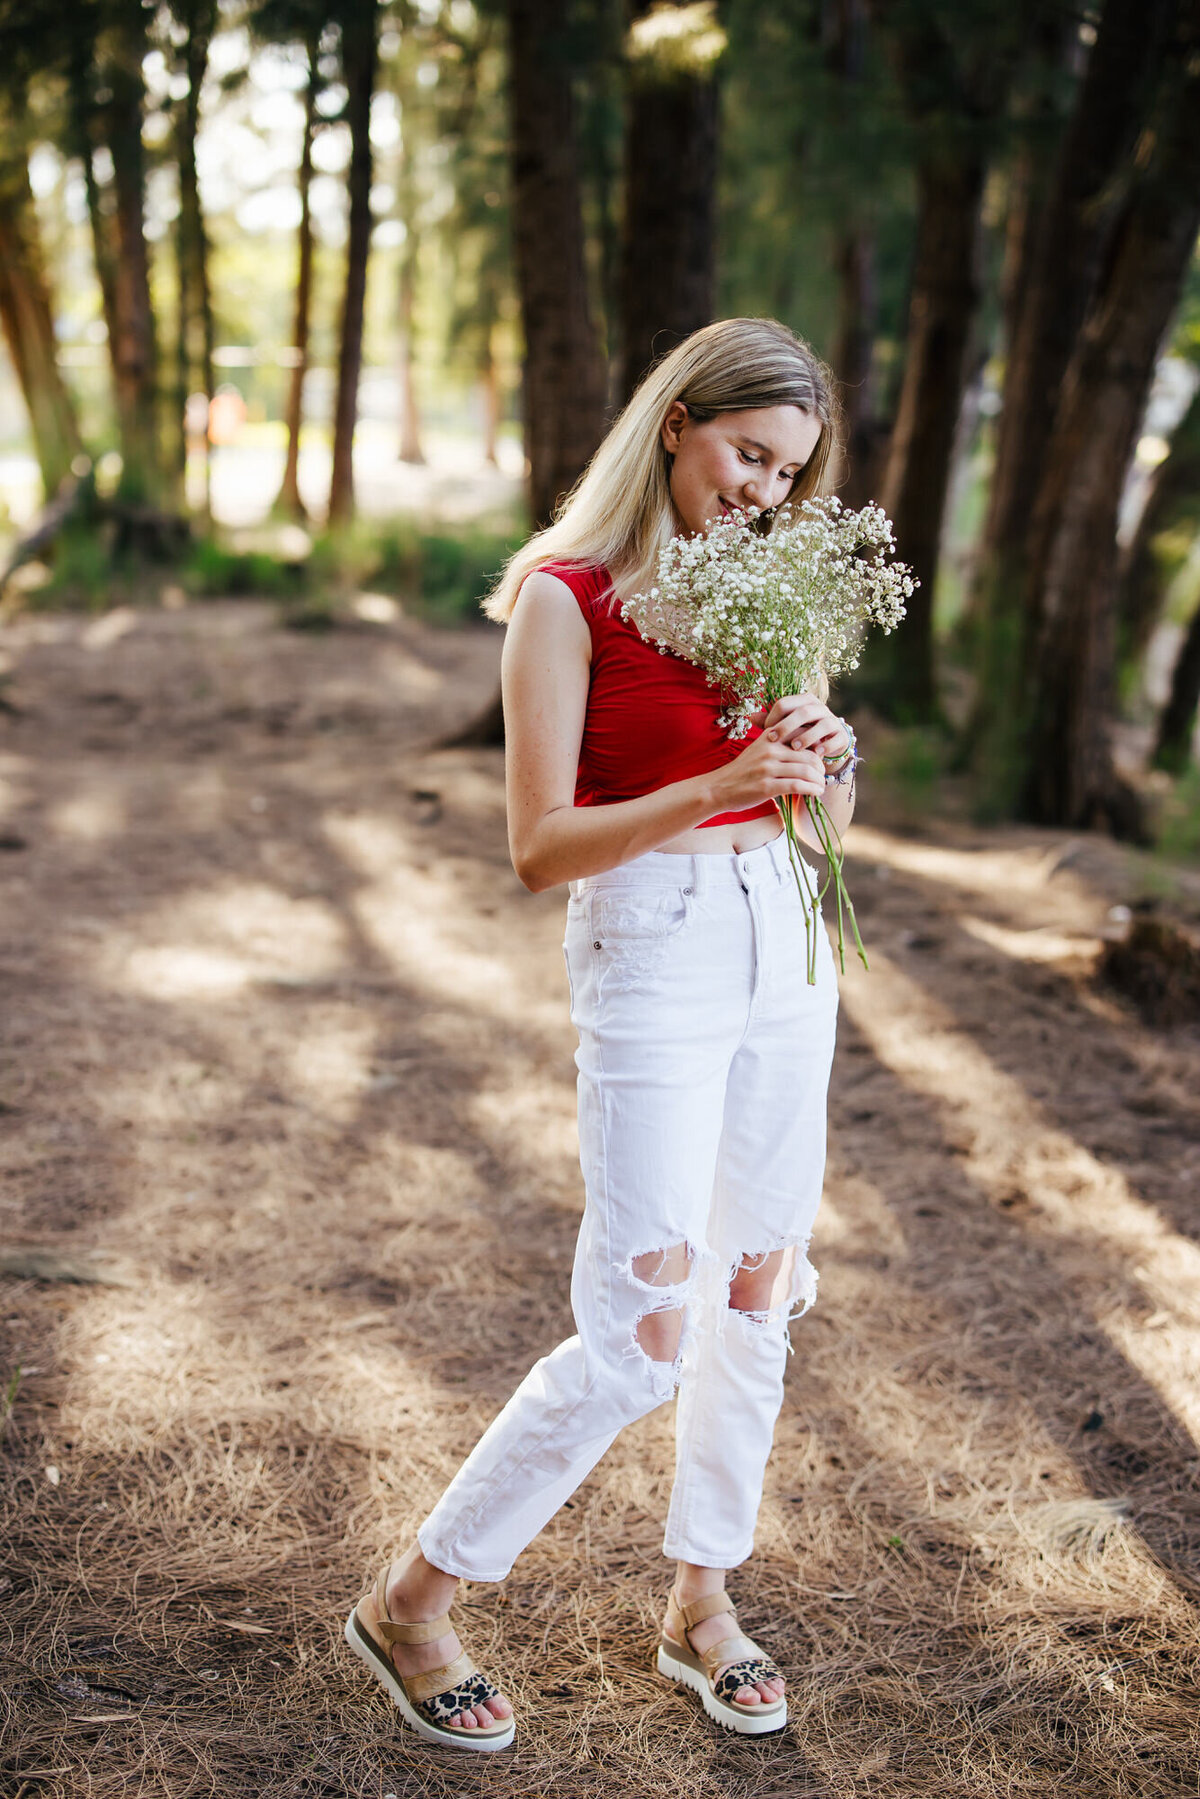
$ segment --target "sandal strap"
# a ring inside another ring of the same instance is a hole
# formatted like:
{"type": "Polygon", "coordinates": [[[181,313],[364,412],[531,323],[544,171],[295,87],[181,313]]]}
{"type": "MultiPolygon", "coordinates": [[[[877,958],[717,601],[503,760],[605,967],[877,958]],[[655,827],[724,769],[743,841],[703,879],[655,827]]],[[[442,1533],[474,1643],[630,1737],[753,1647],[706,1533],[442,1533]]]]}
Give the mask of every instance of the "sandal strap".
{"type": "Polygon", "coordinates": [[[780,1671],[774,1662],[760,1655],[754,1658],[733,1663],[716,1678],[710,1677],[713,1692],[718,1698],[733,1702],[738,1691],[744,1687],[753,1687],[758,1683],[778,1676],[780,1671]]]}
{"type": "Polygon", "coordinates": [[[709,1648],[698,1652],[700,1660],[710,1680],[714,1679],[718,1671],[728,1665],[754,1663],[765,1665],[768,1659],[754,1642],[743,1635],[735,1635],[723,1639],[709,1648]]]}
{"type": "Polygon", "coordinates": [[[685,1633],[707,1618],[726,1612],[735,1612],[735,1607],[727,1592],[723,1591],[702,1597],[690,1603],[680,1602],[673,1587],[668,1598],[668,1622],[672,1612],[681,1624],[685,1633]]]}
{"type": "Polygon", "coordinates": [[[453,1628],[448,1613],[432,1620],[407,1623],[392,1621],[386,1605],[386,1587],[390,1567],[385,1567],[378,1576],[373,1597],[379,1635],[387,1643],[418,1644],[431,1641],[449,1632],[453,1628]]]}
{"type": "Polygon", "coordinates": [[[462,1652],[449,1663],[418,1674],[399,1676],[406,1693],[414,1704],[447,1692],[461,1685],[478,1671],[469,1654],[462,1652]]]}
{"type": "MultiPolygon", "coordinates": [[[[486,1676],[476,1673],[464,1682],[429,1698],[414,1702],[427,1719],[436,1726],[445,1727],[457,1713],[464,1712],[499,1696],[499,1690],[486,1676]]],[[[501,1733],[505,1728],[506,1721],[497,1719],[491,1727],[479,1727],[479,1731],[471,1734],[501,1733]]]]}

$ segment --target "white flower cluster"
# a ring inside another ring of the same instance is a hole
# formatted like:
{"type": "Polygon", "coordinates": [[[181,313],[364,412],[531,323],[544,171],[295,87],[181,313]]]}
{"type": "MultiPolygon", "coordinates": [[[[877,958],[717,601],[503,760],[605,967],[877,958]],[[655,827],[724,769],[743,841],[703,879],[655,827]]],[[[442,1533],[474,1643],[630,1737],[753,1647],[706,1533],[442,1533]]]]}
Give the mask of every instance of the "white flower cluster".
{"type": "Polygon", "coordinates": [[[769,534],[759,534],[754,510],[734,512],[712,522],[705,534],[673,537],[660,554],[655,587],[625,603],[624,611],[646,640],[676,652],[705,670],[711,681],[736,697],[723,718],[736,738],[745,734],[749,714],[781,697],[810,689],[821,672],[828,678],[857,666],[862,638],[871,623],[889,634],[905,615],[905,603],[917,586],[905,564],[887,559],[895,546],[891,522],[874,502],[855,513],[832,496],[778,508],[769,534]]]}

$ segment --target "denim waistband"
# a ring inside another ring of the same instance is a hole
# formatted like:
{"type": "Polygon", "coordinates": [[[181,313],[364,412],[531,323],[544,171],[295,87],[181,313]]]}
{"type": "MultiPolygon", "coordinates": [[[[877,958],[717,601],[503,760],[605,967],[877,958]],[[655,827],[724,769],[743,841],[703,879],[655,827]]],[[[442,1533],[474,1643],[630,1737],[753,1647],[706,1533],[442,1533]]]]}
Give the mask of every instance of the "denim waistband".
{"type": "Polygon", "coordinates": [[[569,890],[574,899],[594,889],[658,887],[689,890],[697,894],[724,888],[745,890],[757,885],[769,885],[792,880],[786,835],[782,832],[769,843],[741,853],[678,854],[659,851],[647,853],[613,869],[569,882],[569,890]]]}

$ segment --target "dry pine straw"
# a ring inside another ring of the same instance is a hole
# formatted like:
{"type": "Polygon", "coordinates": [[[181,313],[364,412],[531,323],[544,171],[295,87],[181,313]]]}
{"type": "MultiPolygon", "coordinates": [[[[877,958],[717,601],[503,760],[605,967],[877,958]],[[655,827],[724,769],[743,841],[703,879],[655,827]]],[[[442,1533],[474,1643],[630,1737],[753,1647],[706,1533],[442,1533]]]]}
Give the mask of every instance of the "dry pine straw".
{"type": "Polygon", "coordinates": [[[72,619],[17,622],[2,637],[14,674],[0,748],[0,828],[24,846],[0,856],[4,1243],[38,1242],[132,1285],[0,1279],[0,1375],[21,1372],[2,1450],[0,1790],[4,1795],[508,1795],[850,1796],[1164,1798],[1197,1793],[1197,1462],[1196,1033],[1150,1034],[1092,984],[1098,924],[1134,876],[1112,847],[1030,834],[860,827],[851,872],[876,966],[845,984],[817,1309],[799,1326],[755,1558],[732,1578],[743,1621],[788,1669],[792,1720],[784,1737],[749,1743],[717,1733],[649,1668],[668,1573],[658,1553],[671,1456],[669,1407],[628,1432],[501,1587],[464,1593],[463,1635],[520,1708],[519,1748],[478,1760],[419,1745],[340,1643],[344,1611],[385,1554],[402,1541],[525,1367],[569,1329],[566,1283],[579,1203],[558,897],[524,895],[504,860],[500,758],[426,747],[490,692],[496,652],[490,633],[438,636],[410,625],[300,641],[248,605],[135,618],[120,637],[72,619]]]}

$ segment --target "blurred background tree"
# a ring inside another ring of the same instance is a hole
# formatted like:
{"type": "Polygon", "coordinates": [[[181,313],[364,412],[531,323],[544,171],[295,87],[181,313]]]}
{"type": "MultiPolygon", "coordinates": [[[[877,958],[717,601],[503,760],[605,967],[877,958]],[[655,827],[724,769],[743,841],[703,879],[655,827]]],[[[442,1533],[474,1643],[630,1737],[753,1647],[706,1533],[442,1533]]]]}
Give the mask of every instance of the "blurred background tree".
{"type": "Polygon", "coordinates": [[[923,584],[904,630],[874,653],[848,696],[957,754],[983,812],[1144,835],[1143,787],[1194,767],[1200,650],[1197,92],[1200,0],[724,0],[61,0],[0,0],[0,315],[7,355],[0,382],[10,565],[37,565],[8,592],[62,600],[137,590],[139,568],[172,559],[200,589],[284,579],[271,571],[307,564],[309,584],[365,577],[475,598],[518,531],[550,518],[649,362],[713,315],[773,314],[806,335],[833,368],[846,419],[839,489],[850,504],[880,497],[923,584]]]}

